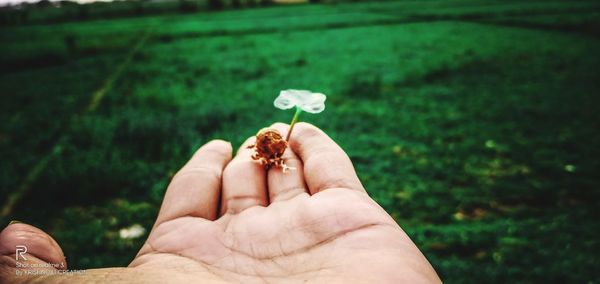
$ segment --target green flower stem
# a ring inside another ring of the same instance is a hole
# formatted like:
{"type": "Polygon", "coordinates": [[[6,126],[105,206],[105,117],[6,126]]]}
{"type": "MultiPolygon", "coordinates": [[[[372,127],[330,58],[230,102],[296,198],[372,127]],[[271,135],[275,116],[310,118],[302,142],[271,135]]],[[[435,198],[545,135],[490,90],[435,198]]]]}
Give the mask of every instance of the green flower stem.
{"type": "Polygon", "coordinates": [[[296,123],[298,122],[299,118],[300,115],[302,111],[301,108],[297,107],[296,106],[296,111],[290,124],[290,128],[287,135],[286,140],[288,143],[291,136],[292,131],[296,123]]]}

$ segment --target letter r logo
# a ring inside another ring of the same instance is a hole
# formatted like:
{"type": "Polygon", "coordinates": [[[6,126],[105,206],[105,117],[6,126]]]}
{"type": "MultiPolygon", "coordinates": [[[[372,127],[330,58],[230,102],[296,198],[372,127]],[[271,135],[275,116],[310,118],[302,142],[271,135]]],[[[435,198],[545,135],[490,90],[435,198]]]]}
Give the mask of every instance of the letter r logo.
{"type": "Polygon", "coordinates": [[[27,252],[27,247],[23,245],[17,245],[16,247],[15,254],[15,258],[17,261],[21,259],[26,260],[28,259],[23,255],[27,252]]]}

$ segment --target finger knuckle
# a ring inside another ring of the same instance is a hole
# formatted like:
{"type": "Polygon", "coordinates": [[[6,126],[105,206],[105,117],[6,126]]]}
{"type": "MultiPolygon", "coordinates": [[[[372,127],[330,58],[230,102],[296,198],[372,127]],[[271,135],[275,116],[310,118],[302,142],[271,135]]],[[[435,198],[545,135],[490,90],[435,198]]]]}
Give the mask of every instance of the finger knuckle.
{"type": "Polygon", "coordinates": [[[321,130],[314,126],[310,124],[302,122],[301,122],[296,125],[297,132],[299,137],[305,138],[309,138],[319,136],[324,134],[321,130]]]}

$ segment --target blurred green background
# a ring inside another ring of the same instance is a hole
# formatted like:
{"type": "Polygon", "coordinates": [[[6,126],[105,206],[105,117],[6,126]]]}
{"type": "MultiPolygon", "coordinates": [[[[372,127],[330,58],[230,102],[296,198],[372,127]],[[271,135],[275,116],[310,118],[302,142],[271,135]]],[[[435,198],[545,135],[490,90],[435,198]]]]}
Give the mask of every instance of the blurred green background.
{"type": "Polygon", "coordinates": [[[200,145],[214,138],[228,139],[237,145],[260,128],[277,121],[288,122],[293,113],[276,110],[271,103],[281,89],[307,89],[328,94],[327,109],[322,114],[302,116],[324,130],[347,151],[370,194],[399,222],[447,283],[561,282],[599,283],[600,251],[598,211],[600,204],[600,91],[600,1],[507,1],[433,1],[335,2],[261,6],[246,2],[217,4],[193,1],[166,2],[134,1],[88,5],[47,3],[0,10],[0,198],[4,225],[14,218],[40,227],[58,239],[73,269],[128,265],[148,233],[138,238],[121,238],[120,230],[137,224],[150,229],[170,178],[200,145]]]}

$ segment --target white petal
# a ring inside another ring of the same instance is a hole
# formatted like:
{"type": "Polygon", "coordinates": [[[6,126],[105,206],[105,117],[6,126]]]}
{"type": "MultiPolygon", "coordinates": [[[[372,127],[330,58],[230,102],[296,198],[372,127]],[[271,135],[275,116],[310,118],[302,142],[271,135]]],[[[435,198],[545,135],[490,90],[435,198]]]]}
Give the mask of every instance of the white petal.
{"type": "Polygon", "coordinates": [[[295,96],[294,95],[293,90],[285,90],[280,92],[279,96],[276,98],[274,102],[274,106],[278,108],[283,110],[292,108],[296,106],[298,102],[295,96]]]}
{"type": "Polygon", "coordinates": [[[302,103],[299,106],[303,111],[316,114],[322,112],[325,108],[325,103],[326,97],[324,94],[320,93],[311,93],[309,99],[307,99],[302,103]]]}
{"type": "Polygon", "coordinates": [[[295,90],[292,89],[288,90],[284,90],[280,92],[279,96],[275,99],[274,104],[277,108],[284,109],[289,109],[295,106],[299,107],[304,111],[311,113],[317,113],[322,112],[325,108],[324,103],[326,99],[326,95],[319,93],[313,93],[309,91],[303,90],[295,90]]]}

